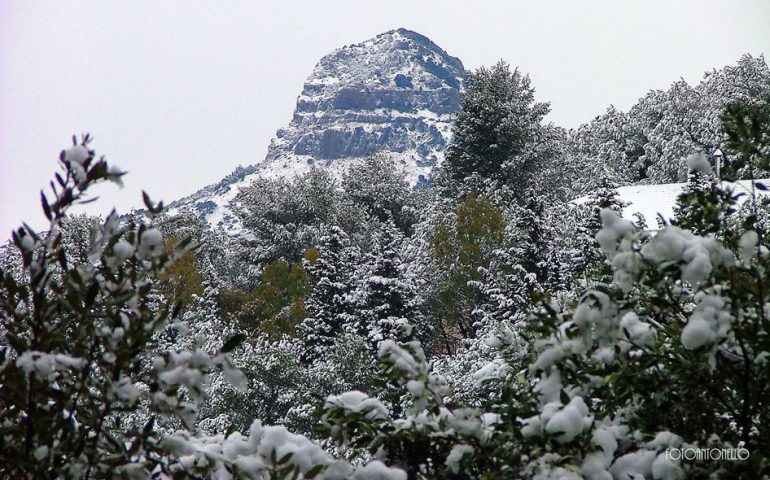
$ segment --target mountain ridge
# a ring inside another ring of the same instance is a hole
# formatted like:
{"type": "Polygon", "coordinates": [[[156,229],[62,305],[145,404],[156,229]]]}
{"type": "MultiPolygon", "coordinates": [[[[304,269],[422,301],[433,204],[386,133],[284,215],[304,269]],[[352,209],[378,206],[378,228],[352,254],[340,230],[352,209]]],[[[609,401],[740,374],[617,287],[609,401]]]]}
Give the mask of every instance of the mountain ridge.
{"type": "Polygon", "coordinates": [[[289,125],[278,129],[263,160],[237,169],[223,179],[169,205],[171,211],[190,210],[211,226],[235,234],[240,228],[234,210],[238,191],[257,177],[292,177],[316,168],[328,169],[338,178],[350,167],[372,154],[392,155],[413,186],[425,182],[440,165],[451,136],[451,127],[454,116],[460,109],[461,89],[467,73],[461,61],[448,53],[425,36],[400,27],[364,41],[338,48],[321,58],[304,84],[289,125]]]}

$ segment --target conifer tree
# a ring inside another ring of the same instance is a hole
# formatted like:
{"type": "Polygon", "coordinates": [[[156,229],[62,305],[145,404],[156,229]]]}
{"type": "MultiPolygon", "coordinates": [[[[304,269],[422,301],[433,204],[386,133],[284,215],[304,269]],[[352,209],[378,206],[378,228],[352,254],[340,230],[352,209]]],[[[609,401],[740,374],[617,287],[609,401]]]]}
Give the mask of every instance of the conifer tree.
{"type": "Polygon", "coordinates": [[[520,73],[517,69],[511,70],[508,64],[501,61],[490,68],[482,67],[468,76],[461,109],[453,127],[454,139],[448,150],[444,165],[447,175],[454,181],[460,181],[476,173],[484,178],[503,179],[509,174],[520,179],[533,167],[523,162],[511,165],[515,171],[503,172],[503,165],[525,152],[525,147],[536,139],[541,120],[549,111],[548,104],[535,102],[529,77],[520,73]]]}
{"type": "Polygon", "coordinates": [[[573,249],[574,255],[569,259],[565,259],[566,263],[562,270],[566,272],[566,276],[574,281],[583,279],[588,275],[594,280],[601,278],[607,280],[611,277],[611,273],[603,255],[595,238],[602,226],[600,216],[601,209],[609,209],[619,216],[622,215],[624,204],[618,197],[617,185],[605,177],[600,180],[599,186],[589,197],[583,206],[584,216],[582,222],[577,227],[574,238],[573,249]]]}
{"type": "Polygon", "coordinates": [[[524,318],[523,312],[531,302],[535,292],[541,291],[553,275],[552,266],[547,263],[549,256],[548,228],[543,221],[544,211],[542,203],[537,198],[530,198],[524,206],[513,205],[513,218],[508,224],[504,233],[505,239],[498,247],[491,252],[491,260],[488,267],[479,269],[483,277],[476,283],[483,299],[474,315],[483,323],[499,325],[503,322],[515,323],[524,318]]]}
{"type": "Polygon", "coordinates": [[[360,298],[358,300],[358,321],[356,327],[358,334],[369,339],[375,352],[381,341],[388,339],[398,340],[410,339],[414,336],[413,327],[424,328],[423,322],[419,318],[419,308],[420,299],[415,287],[405,276],[400,252],[403,237],[392,222],[386,222],[379,233],[371,261],[371,266],[366,269],[366,276],[362,282],[360,298]]]}
{"type": "Polygon", "coordinates": [[[364,159],[362,163],[350,167],[343,175],[341,185],[344,197],[356,204],[362,206],[369,215],[380,222],[386,222],[391,219],[398,228],[408,233],[414,220],[414,216],[407,207],[411,201],[412,192],[403,170],[397,166],[394,160],[382,154],[375,154],[364,159]]]}
{"type": "Polygon", "coordinates": [[[695,171],[691,171],[688,178],[688,182],[683,191],[677,198],[674,208],[674,224],[680,226],[686,225],[693,232],[701,235],[717,233],[724,229],[724,223],[727,216],[735,211],[735,202],[731,201],[731,195],[724,190],[719,188],[719,183],[713,175],[695,171]]]}
{"type": "Polygon", "coordinates": [[[325,350],[333,344],[334,339],[345,325],[352,322],[354,310],[353,305],[353,254],[348,237],[342,229],[333,225],[322,238],[315,257],[305,261],[307,271],[315,278],[316,284],[306,300],[306,308],[308,316],[299,327],[307,349],[305,360],[317,359],[323,355],[325,350]]]}
{"type": "Polygon", "coordinates": [[[509,229],[510,242],[512,246],[512,255],[516,262],[527,272],[532,273],[540,284],[544,284],[549,276],[549,267],[546,262],[547,231],[543,220],[544,214],[544,207],[541,201],[535,197],[529,197],[524,206],[516,208],[515,217],[509,229]]]}

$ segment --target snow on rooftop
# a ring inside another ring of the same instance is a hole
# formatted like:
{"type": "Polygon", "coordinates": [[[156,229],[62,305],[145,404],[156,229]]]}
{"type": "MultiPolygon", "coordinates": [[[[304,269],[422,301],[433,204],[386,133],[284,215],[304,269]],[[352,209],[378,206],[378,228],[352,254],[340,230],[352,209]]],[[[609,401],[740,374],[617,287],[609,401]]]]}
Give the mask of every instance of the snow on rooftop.
{"type": "MultiPolygon", "coordinates": [[[[682,192],[687,183],[672,183],[670,184],[638,185],[624,186],[617,189],[619,199],[626,204],[623,213],[623,218],[634,221],[636,212],[642,214],[648,230],[659,230],[657,219],[659,214],[669,221],[672,217],[677,198],[682,192]]],[[[751,181],[745,180],[737,182],[722,182],[722,188],[730,188],[747,193],[751,193],[751,181]]],[[[590,196],[584,196],[572,201],[579,205],[586,202],[590,196]]],[[[760,179],[755,181],[770,186],[770,179],[760,179]]],[[[770,194],[769,192],[756,189],[758,196],[764,196],[770,194]]],[[[744,201],[748,196],[744,196],[738,201],[744,201]]]]}

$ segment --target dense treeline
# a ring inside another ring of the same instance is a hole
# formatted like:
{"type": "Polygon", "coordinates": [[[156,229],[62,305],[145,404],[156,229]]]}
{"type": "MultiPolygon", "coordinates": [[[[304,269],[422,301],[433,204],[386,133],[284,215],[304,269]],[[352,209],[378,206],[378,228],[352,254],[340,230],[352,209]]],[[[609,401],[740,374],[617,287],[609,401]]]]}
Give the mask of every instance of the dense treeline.
{"type": "Polygon", "coordinates": [[[536,102],[529,78],[502,62],[470,74],[442,173],[426,188],[412,189],[389,157],[376,155],[350,168],[339,180],[321,168],[292,179],[259,179],[238,194],[240,236],[212,231],[189,211],[168,217],[146,197],[149,216],[94,218],[69,212],[94,182],[120,180],[121,173],[92,151],[87,136],[62,153],[53,197],[42,202],[52,226],[41,234],[23,226],[1,253],[0,316],[0,472],[20,478],[182,477],[189,475],[214,478],[686,478],[715,474],[759,478],[770,470],[767,286],[767,205],[754,194],[723,190],[711,166],[720,157],[722,178],[762,179],[770,169],[770,72],[763,58],[742,57],[736,66],[709,73],[695,88],[680,81],[667,91],[650,92],[625,114],[613,108],[572,132],[542,122],[549,105],[536,102]],[[628,183],[689,181],[671,222],[652,234],[623,219],[615,187],[628,183]],[[668,448],[745,448],[749,460],[691,462],[665,456],[668,448]],[[569,201],[587,193],[590,200],[578,206],[569,201]]]}

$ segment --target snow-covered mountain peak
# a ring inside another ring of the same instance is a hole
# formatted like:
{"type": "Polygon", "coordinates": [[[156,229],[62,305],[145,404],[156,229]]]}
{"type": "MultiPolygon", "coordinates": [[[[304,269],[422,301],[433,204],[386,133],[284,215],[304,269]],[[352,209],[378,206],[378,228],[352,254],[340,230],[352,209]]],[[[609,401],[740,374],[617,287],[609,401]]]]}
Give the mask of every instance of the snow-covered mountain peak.
{"type": "Polygon", "coordinates": [[[278,130],[264,160],[239,171],[217,183],[171,205],[172,209],[189,208],[214,227],[233,232],[240,230],[233,211],[238,191],[257,177],[289,177],[306,172],[314,167],[330,169],[337,177],[354,164],[375,153],[391,156],[413,185],[424,181],[441,163],[451,135],[451,124],[460,107],[461,91],[466,72],[461,61],[450,55],[426,37],[410,30],[396,28],[363,42],[339,48],[322,58],[307,79],[297,100],[295,112],[289,125],[278,130]]]}
{"type": "MultiPolygon", "coordinates": [[[[371,89],[394,90],[412,89],[433,91],[445,88],[458,89],[465,77],[464,67],[459,59],[450,56],[442,49],[427,38],[415,32],[404,29],[398,29],[381,34],[364,42],[339,48],[321,59],[306,82],[305,87],[297,105],[299,112],[314,107],[314,103],[305,104],[306,98],[315,99],[321,91],[333,96],[346,87],[367,87],[371,89]]],[[[344,104],[345,98],[334,98],[344,104]]],[[[333,104],[324,106],[339,106],[333,104]]]]}
{"type": "Polygon", "coordinates": [[[415,183],[430,173],[443,160],[443,151],[448,143],[453,116],[460,109],[460,89],[466,73],[460,60],[449,55],[426,37],[404,28],[387,32],[361,43],[339,48],[320,60],[307,80],[297,101],[295,113],[289,126],[279,130],[269,149],[265,162],[273,175],[283,175],[315,165],[332,168],[336,173],[344,170],[354,161],[376,152],[396,154],[411,180],[415,183]]]}

